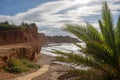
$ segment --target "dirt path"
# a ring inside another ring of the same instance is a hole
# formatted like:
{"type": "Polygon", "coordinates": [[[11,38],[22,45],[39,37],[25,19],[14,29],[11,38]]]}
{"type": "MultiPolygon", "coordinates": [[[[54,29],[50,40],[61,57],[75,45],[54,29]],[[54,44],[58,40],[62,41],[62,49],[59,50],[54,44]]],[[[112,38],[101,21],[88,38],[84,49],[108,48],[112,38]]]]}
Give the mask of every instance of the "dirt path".
{"type": "Polygon", "coordinates": [[[46,65],[44,64],[50,65],[48,71],[47,72],[40,75],[32,79],[33,80],[59,80],[57,78],[61,75],[65,73],[61,72],[59,71],[61,70],[65,70],[70,69],[72,68],[65,65],[62,65],[54,63],[53,59],[54,60],[56,59],[53,57],[42,54],[41,53],[41,58],[39,59],[38,64],[40,63],[41,64],[46,65]]]}
{"type": "Polygon", "coordinates": [[[53,80],[57,80],[58,77],[64,73],[59,71],[61,70],[65,70],[70,69],[72,68],[65,65],[62,65],[54,63],[55,58],[44,54],[41,54],[41,58],[38,60],[37,64],[40,65],[38,64],[43,65],[45,65],[39,69],[39,70],[35,72],[33,70],[32,74],[31,72],[29,72],[26,74],[27,73],[23,73],[20,75],[21,74],[15,75],[17,74],[12,74],[11,75],[11,77],[6,77],[11,74],[6,74],[5,76],[4,74],[2,75],[0,75],[0,77],[1,79],[0,80],[53,80]],[[1,76],[2,76],[3,76],[2,79],[1,76]]]}
{"type": "Polygon", "coordinates": [[[19,77],[13,80],[30,80],[35,77],[36,77],[44,73],[48,70],[49,66],[50,65],[43,65],[39,70],[33,73],[28,74],[22,77],[19,77]]]}
{"type": "Polygon", "coordinates": [[[61,72],[59,71],[61,70],[66,70],[71,68],[69,67],[64,65],[56,64],[51,64],[48,71],[47,72],[40,75],[32,79],[33,80],[59,80],[57,78],[61,75],[65,73],[61,72]]]}

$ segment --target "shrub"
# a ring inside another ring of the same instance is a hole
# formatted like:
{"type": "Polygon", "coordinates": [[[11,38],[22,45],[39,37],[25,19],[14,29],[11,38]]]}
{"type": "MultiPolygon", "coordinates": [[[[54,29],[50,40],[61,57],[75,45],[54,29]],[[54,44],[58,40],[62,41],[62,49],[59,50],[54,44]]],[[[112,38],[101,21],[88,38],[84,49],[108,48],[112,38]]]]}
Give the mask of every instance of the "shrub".
{"type": "Polygon", "coordinates": [[[26,66],[30,68],[35,68],[36,69],[40,67],[39,65],[35,64],[34,64],[28,60],[26,59],[21,59],[22,63],[26,66]]]}
{"type": "Polygon", "coordinates": [[[25,59],[12,59],[8,62],[7,67],[4,68],[5,71],[12,73],[19,73],[28,71],[33,68],[36,69],[40,68],[38,66],[38,65],[31,62],[25,59]]]}
{"type": "Polygon", "coordinates": [[[6,22],[0,23],[0,31],[13,30],[22,30],[32,26],[36,26],[36,24],[34,23],[28,24],[23,22],[19,25],[11,24],[10,25],[8,21],[4,21],[6,22]]]}
{"type": "Polygon", "coordinates": [[[5,68],[5,71],[12,73],[19,73],[29,71],[30,69],[25,66],[21,65],[21,66],[8,67],[5,68]]]}

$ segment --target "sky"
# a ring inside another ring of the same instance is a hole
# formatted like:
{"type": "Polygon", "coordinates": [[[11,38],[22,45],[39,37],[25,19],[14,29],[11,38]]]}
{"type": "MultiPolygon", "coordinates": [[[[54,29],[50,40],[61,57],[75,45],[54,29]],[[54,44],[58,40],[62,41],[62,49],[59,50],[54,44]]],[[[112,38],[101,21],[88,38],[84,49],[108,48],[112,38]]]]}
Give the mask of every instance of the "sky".
{"type": "MultiPolygon", "coordinates": [[[[68,35],[72,35],[69,33],[64,31],[65,25],[66,24],[70,23],[71,24],[77,24],[84,25],[86,21],[87,22],[88,22],[95,26],[95,28],[99,29],[98,20],[101,19],[101,8],[102,4],[105,0],[1,0],[0,3],[0,22],[8,21],[13,24],[20,24],[21,22],[32,23],[36,23],[36,24],[38,27],[39,32],[43,33],[46,35],[52,36],[59,35],[67,36],[68,35]]],[[[113,20],[115,24],[117,20],[119,15],[120,15],[120,0],[106,0],[107,1],[109,6],[111,9],[113,16],[113,20]]]]}

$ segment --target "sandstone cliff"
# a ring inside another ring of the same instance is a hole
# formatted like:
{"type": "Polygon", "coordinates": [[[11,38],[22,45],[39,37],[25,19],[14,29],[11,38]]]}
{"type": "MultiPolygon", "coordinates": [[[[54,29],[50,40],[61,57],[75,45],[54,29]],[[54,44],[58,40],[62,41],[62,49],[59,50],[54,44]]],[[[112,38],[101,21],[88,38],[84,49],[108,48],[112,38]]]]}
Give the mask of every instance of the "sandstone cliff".
{"type": "Polygon", "coordinates": [[[30,26],[24,29],[14,30],[12,30],[0,31],[0,68],[3,68],[7,63],[9,59],[10,61],[10,58],[25,58],[32,61],[36,61],[40,54],[41,48],[45,42],[44,38],[45,38],[44,34],[40,33],[38,33],[38,30],[36,26],[34,25],[35,26],[30,26]]]}
{"type": "MultiPolygon", "coordinates": [[[[38,30],[36,26],[31,26],[25,29],[18,30],[14,30],[0,31],[0,45],[11,44],[20,43],[33,42],[33,40],[38,40],[39,39],[38,35],[39,37],[38,32],[38,30]]],[[[41,33],[42,37],[43,37],[43,36],[41,33]]]]}

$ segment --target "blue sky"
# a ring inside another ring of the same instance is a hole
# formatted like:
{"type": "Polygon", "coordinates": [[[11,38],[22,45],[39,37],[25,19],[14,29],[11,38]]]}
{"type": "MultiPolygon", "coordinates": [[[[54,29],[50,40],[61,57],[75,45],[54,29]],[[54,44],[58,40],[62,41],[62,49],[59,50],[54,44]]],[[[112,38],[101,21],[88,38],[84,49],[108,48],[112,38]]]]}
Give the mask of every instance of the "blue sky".
{"type": "MultiPolygon", "coordinates": [[[[24,21],[24,22],[31,23],[36,23],[39,29],[39,32],[45,33],[47,35],[70,35],[70,34],[64,31],[61,30],[65,27],[64,24],[68,23],[83,24],[84,26],[85,22],[89,22],[94,25],[99,30],[97,22],[101,17],[101,5],[104,0],[1,0],[0,3],[0,22],[7,21],[11,22],[9,23],[19,24],[24,21]]],[[[112,11],[113,15],[113,20],[115,20],[115,22],[120,14],[120,0],[107,0],[108,3],[112,11]]]]}
{"type": "MultiPolygon", "coordinates": [[[[3,15],[11,15],[12,16],[18,13],[24,12],[32,8],[38,7],[37,6],[42,4],[43,3],[48,2],[48,0],[6,0],[2,0],[0,3],[0,11],[1,9],[0,14],[3,15]]],[[[49,0],[49,1],[53,1],[51,0],[49,0]]]]}

